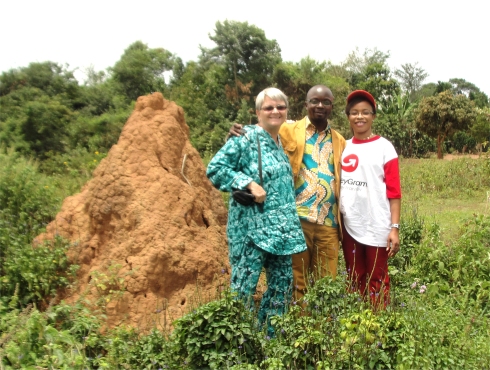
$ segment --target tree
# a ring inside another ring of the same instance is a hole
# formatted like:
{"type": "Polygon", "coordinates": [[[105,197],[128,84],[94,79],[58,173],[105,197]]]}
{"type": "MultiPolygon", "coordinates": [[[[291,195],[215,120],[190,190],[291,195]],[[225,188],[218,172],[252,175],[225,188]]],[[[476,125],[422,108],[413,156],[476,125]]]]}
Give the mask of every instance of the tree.
{"type": "Polygon", "coordinates": [[[56,63],[47,61],[42,63],[30,63],[28,67],[24,67],[3,72],[0,78],[0,97],[4,96],[24,88],[35,88],[40,90],[50,97],[54,97],[73,108],[77,108],[81,105],[78,100],[79,96],[79,87],[78,82],[75,78],[72,71],[67,70],[66,66],[64,67],[56,63]]]}
{"type": "Polygon", "coordinates": [[[399,154],[410,157],[413,157],[413,139],[416,130],[410,117],[410,114],[415,106],[410,101],[408,94],[398,94],[386,100],[386,103],[378,112],[376,123],[376,133],[377,133],[389,139],[393,144],[399,154]]]}
{"type": "Polygon", "coordinates": [[[477,116],[474,103],[465,96],[460,94],[455,96],[449,91],[445,91],[435,96],[422,99],[417,109],[415,122],[418,129],[429,136],[437,139],[437,144],[438,158],[442,160],[443,156],[442,145],[447,137],[450,136],[458,130],[463,130],[468,129],[475,120],[477,116]]]}
{"type": "Polygon", "coordinates": [[[422,85],[417,95],[421,99],[425,97],[428,97],[433,96],[440,92],[436,92],[438,88],[438,85],[434,83],[429,83],[422,85]]]}
{"type": "Polygon", "coordinates": [[[451,78],[448,82],[444,82],[438,81],[438,83],[435,92],[438,93],[449,90],[455,94],[460,94],[464,95],[474,102],[477,107],[482,108],[489,106],[489,100],[488,96],[484,93],[475,85],[463,79],[457,78],[451,78]]]}
{"type": "Polygon", "coordinates": [[[228,98],[239,109],[242,98],[251,99],[249,95],[241,93],[240,87],[250,84],[250,95],[255,96],[262,90],[270,85],[274,67],[281,62],[280,47],[276,41],[267,39],[263,30],[246,22],[230,21],[226,20],[222,23],[218,21],[213,35],[209,35],[210,39],[216,43],[216,47],[211,49],[201,48],[202,53],[200,63],[204,65],[211,62],[217,63],[224,66],[227,72],[228,98]]]}
{"type": "Polygon", "coordinates": [[[386,65],[386,63],[390,56],[389,52],[385,53],[381,51],[380,52],[377,48],[371,49],[366,48],[362,54],[357,47],[355,50],[350,53],[342,65],[351,75],[357,74],[361,74],[361,75],[365,73],[369,65],[376,64],[386,65]]]}
{"type": "Polygon", "coordinates": [[[0,138],[3,144],[28,155],[33,155],[41,159],[46,159],[47,152],[58,153],[66,151],[68,125],[72,122],[74,110],[83,107],[80,88],[72,72],[54,62],[44,62],[42,63],[32,63],[27,67],[10,70],[0,76],[0,138]]]}
{"type": "Polygon", "coordinates": [[[360,89],[368,91],[373,95],[379,105],[384,106],[391,98],[399,93],[399,86],[397,81],[391,77],[391,73],[388,66],[379,63],[375,63],[367,66],[367,67],[364,73],[354,75],[351,82],[355,89],[360,89]]]}
{"type": "Polygon", "coordinates": [[[226,98],[224,86],[227,80],[227,73],[223,65],[216,64],[204,65],[193,62],[189,62],[178,81],[173,84],[170,94],[170,99],[174,101],[184,109],[186,121],[190,128],[191,142],[196,149],[204,156],[209,156],[213,154],[223,145],[225,137],[231,125],[230,120],[235,118],[238,112],[226,98]]]}
{"type": "Polygon", "coordinates": [[[401,65],[401,69],[396,69],[394,74],[399,80],[399,82],[403,90],[407,93],[409,97],[411,102],[415,102],[418,98],[417,94],[421,88],[424,80],[428,77],[428,73],[427,73],[421,68],[417,66],[418,62],[414,64],[407,63],[401,65]]]}
{"type": "MultiPolygon", "coordinates": [[[[389,52],[385,53],[375,49],[365,49],[362,55],[358,48],[350,53],[342,65],[347,73],[346,77],[350,84],[352,89],[362,89],[370,92],[379,104],[383,105],[385,101],[399,92],[399,86],[397,81],[392,78],[390,69],[387,63],[389,56],[389,52]]],[[[337,67],[336,73],[340,72],[337,67]]]]}
{"type": "Polygon", "coordinates": [[[110,69],[113,78],[120,86],[123,93],[131,100],[135,100],[140,96],[148,94],[154,91],[164,92],[166,84],[163,73],[166,71],[172,71],[174,64],[174,56],[168,51],[162,48],[151,49],[145,44],[140,41],[137,41],[129,46],[124,52],[119,61],[110,69]]]}
{"type": "Polygon", "coordinates": [[[67,130],[74,112],[55,97],[50,97],[40,90],[32,87],[25,87],[0,98],[0,104],[2,108],[2,114],[0,114],[0,141],[4,144],[28,155],[33,155],[45,160],[47,152],[59,153],[64,151],[66,147],[67,130]]]}
{"type": "Polygon", "coordinates": [[[471,128],[471,133],[472,137],[476,140],[481,151],[488,148],[488,144],[490,141],[490,110],[489,106],[484,108],[477,108],[477,118],[475,124],[471,128]]]}
{"type": "Polygon", "coordinates": [[[330,88],[335,98],[332,119],[336,128],[348,127],[348,123],[345,117],[344,109],[345,107],[344,102],[350,90],[349,84],[346,80],[331,73],[332,65],[324,62],[318,62],[309,57],[301,59],[299,63],[285,62],[280,63],[275,69],[273,79],[274,83],[288,96],[290,107],[288,116],[292,119],[300,119],[305,113],[305,101],[307,93],[312,86],[319,84],[323,84],[330,88]]]}
{"type": "Polygon", "coordinates": [[[469,98],[470,100],[474,101],[476,106],[480,108],[488,107],[489,99],[487,95],[480,90],[477,86],[472,83],[466,81],[466,80],[458,78],[449,79],[449,83],[452,84],[452,91],[456,94],[463,94],[469,98]]]}

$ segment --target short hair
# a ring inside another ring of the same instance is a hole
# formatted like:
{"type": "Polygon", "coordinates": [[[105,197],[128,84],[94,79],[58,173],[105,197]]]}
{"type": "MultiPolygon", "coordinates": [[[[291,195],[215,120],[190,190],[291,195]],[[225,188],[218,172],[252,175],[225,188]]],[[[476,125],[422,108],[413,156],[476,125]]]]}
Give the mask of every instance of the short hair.
{"type": "Polygon", "coordinates": [[[256,98],[256,110],[260,110],[261,109],[266,96],[275,101],[284,101],[287,107],[289,108],[289,105],[287,96],[280,90],[274,87],[270,87],[265,89],[258,94],[256,98]]]}

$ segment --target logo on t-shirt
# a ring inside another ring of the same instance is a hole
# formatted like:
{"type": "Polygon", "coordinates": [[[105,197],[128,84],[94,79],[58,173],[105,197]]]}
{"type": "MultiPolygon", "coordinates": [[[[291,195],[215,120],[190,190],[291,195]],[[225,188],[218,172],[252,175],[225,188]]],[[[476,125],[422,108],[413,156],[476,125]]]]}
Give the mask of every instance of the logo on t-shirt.
{"type": "Polygon", "coordinates": [[[356,170],[358,166],[359,160],[357,155],[355,154],[350,154],[343,159],[342,164],[342,170],[346,171],[347,172],[352,172],[356,170]]]}

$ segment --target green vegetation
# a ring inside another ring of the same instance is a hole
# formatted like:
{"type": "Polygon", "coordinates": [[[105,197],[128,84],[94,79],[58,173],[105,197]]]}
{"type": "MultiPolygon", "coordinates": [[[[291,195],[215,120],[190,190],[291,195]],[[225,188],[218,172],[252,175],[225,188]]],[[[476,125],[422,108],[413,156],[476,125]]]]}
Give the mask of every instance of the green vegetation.
{"type": "Polygon", "coordinates": [[[225,21],[216,23],[215,31],[209,36],[216,46],[202,49],[198,60],[185,63],[176,55],[162,48],[150,48],[140,40],[129,45],[116,63],[105,71],[86,70],[86,81],[81,84],[75,79],[72,70],[52,62],[32,63],[27,66],[3,72],[0,76],[0,141],[5,148],[12,148],[28,157],[34,157],[43,162],[50,158],[50,165],[39,164],[48,174],[59,170],[52,164],[65,162],[56,159],[63,156],[79,161],[78,157],[95,152],[106,153],[117,140],[122,127],[132,110],[134,102],[139,96],[158,91],[184,108],[187,123],[190,127],[191,141],[203,157],[212,155],[219,149],[232,122],[256,123],[254,97],[267,86],[277,86],[290,97],[289,119],[300,119],[305,114],[304,101],[308,89],[315,84],[324,84],[330,87],[335,97],[332,125],[348,138],[352,135],[343,111],[345,100],[349,92],[356,89],[366,89],[374,95],[379,105],[375,130],[393,142],[399,154],[405,157],[425,157],[437,147],[439,152],[486,151],[490,137],[490,109],[488,97],[474,84],[459,78],[453,78],[446,82],[423,84],[429,74],[416,64],[403,64],[392,72],[388,66],[389,54],[376,49],[354,50],[338,65],[305,57],[296,63],[282,60],[280,47],[275,40],[268,40],[263,30],[246,22],[225,21]],[[444,111],[444,121],[438,122],[438,114],[444,111]]]}
{"type": "Polygon", "coordinates": [[[107,300],[118,300],[125,287],[113,272],[119,268],[113,265],[107,272],[94,272],[91,282],[99,294],[94,302],[86,302],[84,298],[74,305],[50,304],[57,288],[68,285],[75,266],[69,264],[64,254],[68,245],[61,240],[35,249],[30,244],[59,206],[59,199],[51,184],[56,180],[40,173],[38,168],[12,151],[2,157],[3,167],[0,200],[2,207],[2,256],[0,314],[0,369],[30,368],[69,369],[101,368],[190,369],[202,368],[221,369],[298,369],[371,368],[375,369],[450,368],[476,369],[490,361],[490,262],[489,258],[490,218],[482,197],[490,187],[490,161],[488,157],[448,161],[428,160],[403,160],[401,170],[405,203],[401,235],[403,249],[391,263],[392,301],[387,310],[374,312],[356,295],[346,292],[345,272],[334,282],[324,278],[309,290],[305,316],[301,307],[292,302],[287,316],[273,318],[278,336],[270,339],[259,327],[253,312],[248,312],[240,301],[227,291],[221,293],[215,300],[205,304],[196,303],[186,315],[174,322],[172,332],[169,325],[171,319],[163,306],[148,314],[152,325],[138,329],[121,326],[108,331],[102,329],[107,300]],[[461,212],[458,207],[479,199],[480,212],[461,212]],[[439,223],[439,215],[451,214],[439,223]]]}
{"type": "Polygon", "coordinates": [[[487,96],[471,83],[457,78],[435,84],[422,84],[428,74],[417,65],[405,64],[392,74],[386,63],[390,55],[377,50],[353,51],[341,65],[304,58],[298,64],[282,60],[278,43],[267,39],[263,31],[245,22],[217,22],[215,33],[210,36],[217,46],[203,50],[200,59],[184,64],[179,57],[161,48],[151,49],[139,40],[128,47],[115,65],[106,71],[87,71],[87,79],[81,86],[68,68],[48,61],[1,73],[0,82],[0,369],[116,369],[120,368],[163,369],[227,368],[232,369],[376,369],[451,368],[478,369],[490,362],[490,263],[489,254],[490,206],[486,197],[490,187],[490,161],[486,153],[490,136],[490,109],[487,96]],[[309,290],[306,312],[292,302],[287,316],[273,318],[277,337],[270,338],[258,328],[254,312],[248,312],[229,291],[221,292],[212,303],[196,302],[190,311],[172,324],[164,303],[148,316],[151,325],[137,329],[121,326],[107,331],[103,323],[107,303],[120,298],[125,286],[117,275],[118,265],[93,273],[90,288],[97,292],[92,303],[83,298],[71,305],[58,303],[57,292],[75,283],[76,261],[68,261],[66,250],[77,247],[58,237],[52,242],[34,241],[57,213],[64,198],[78,191],[118,138],[138,96],[158,91],[184,108],[192,142],[206,161],[221,145],[232,121],[254,122],[254,95],[268,85],[275,85],[291,97],[290,119],[303,116],[303,99],[311,85],[320,83],[330,86],[336,98],[332,124],[349,138],[350,134],[342,106],[349,91],[360,88],[368,89],[379,99],[380,107],[374,130],[392,140],[400,155],[403,193],[402,251],[391,261],[392,301],[387,310],[373,312],[356,294],[347,293],[344,273],[334,282],[324,278],[309,290]],[[482,158],[445,161],[415,158],[429,157],[437,148],[434,133],[448,136],[438,146],[445,152],[477,151],[482,158]],[[457,113],[448,131],[432,118],[443,111],[436,101],[457,101],[457,113]],[[465,130],[454,131],[459,115],[465,130]]]}

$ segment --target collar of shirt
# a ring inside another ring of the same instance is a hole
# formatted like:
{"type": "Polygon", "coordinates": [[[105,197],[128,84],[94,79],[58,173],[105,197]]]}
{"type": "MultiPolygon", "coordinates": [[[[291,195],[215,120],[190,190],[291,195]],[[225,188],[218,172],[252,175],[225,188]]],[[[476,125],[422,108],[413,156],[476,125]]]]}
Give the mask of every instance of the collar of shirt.
{"type": "Polygon", "coordinates": [[[266,138],[266,143],[269,145],[273,145],[274,148],[278,148],[282,150],[282,144],[279,134],[278,137],[278,142],[276,142],[268,132],[258,125],[256,125],[255,129],[257,129],[260,135],[266,138]]]}
{"type": "MultiPolygon", "coordinates": [[[[318,132],[319,133],[318,134],[322,133],[317,131],[317,130],[314,124],[311,123],[308,116],[306,116],[306,131],[318,132]]],[[[328,121],[327,121],[328,123],[326,129],[323,131],[321,131],[326,133],[324,134],[329,134],[331,131],[330,125],[328,121]]]]}

